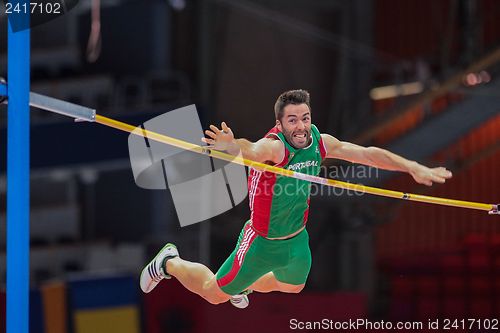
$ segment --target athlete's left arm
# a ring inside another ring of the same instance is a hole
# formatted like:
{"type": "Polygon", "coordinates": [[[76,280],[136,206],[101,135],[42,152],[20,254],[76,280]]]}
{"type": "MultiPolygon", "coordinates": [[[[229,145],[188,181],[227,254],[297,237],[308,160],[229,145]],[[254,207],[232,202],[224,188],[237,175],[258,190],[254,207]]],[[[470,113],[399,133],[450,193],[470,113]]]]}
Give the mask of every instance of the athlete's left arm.
{"type": "Polygon", "coordinates": [[[350,162],[363,164],[387,170],[396,171],[400,171],[408,173],[414,178],[416,182],[430,186],[434,183],[445,183],[446,179],[452,178],[452,173],[444,167],[429,168],[414,161],[409,160],[382,148],[374,147],[364,147],[348,142],[341,141],[330,135],[326,134],[321,134],[327,153],[326,158],[335,158],[350,161],[350,162]]]}

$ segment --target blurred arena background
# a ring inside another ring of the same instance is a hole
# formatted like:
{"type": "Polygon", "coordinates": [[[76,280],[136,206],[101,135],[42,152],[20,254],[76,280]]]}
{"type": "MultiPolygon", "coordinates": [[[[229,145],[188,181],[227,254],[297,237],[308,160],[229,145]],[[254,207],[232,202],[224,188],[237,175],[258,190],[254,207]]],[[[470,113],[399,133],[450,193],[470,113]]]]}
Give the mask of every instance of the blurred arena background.
{"type": "MultiPolygon", "coordinates": [[[[377,172],[330,160],[322,175],[355,182],[416,193],[490,203],[499,201],[500,130],[500,2],[496,0],[314,0],[145,0],[82,0],[69,13],[32,29],[31,82],[33,91],[97,109],[98,113],[136,125],[180,106],[196,104],[204,126],[226,120],[237,136],[256,141],[274,124],[273,106],[277,95],[286,90],[300,88],[310,91],[313,120],[320,130],[347,141],[384,147],[432,166],[444,165],[454,172],[453,180],[428,188],[416,185],[408,175],[377,172]]],[[[500,311],[500,220],[483,212],[334,192],[315,186],[308,226],[314,263],[305,291],[299,295],[253,294],[251,306],[242,312],[228,304],[212,306],[183,289],[175,280],[163,283],[150,295],[141,294],[137,279],[144,263],[167,241],[175,241],[185,259],[203,262],[215,271],[233,248],[241,226],[248,218],[247,200],[232,210],[203,223],[180,228],[169,191],[147,191],[135,185],[128,156],[127,134],[34,109],[31,114],[31,263],[30,332],[62,333],[113,332],[214,332],[233,328],[239,332],[288,332],[290,320],[344,320],[361,318],[390,321],[423,321],[438,318],[498,318],[500,311]]],[[[0,333],[5,331],[5,289],[6,105],[0,108],[0,333]]],[[[0,15],[0,75],[6,78],[7,18],[0,15]]]]}

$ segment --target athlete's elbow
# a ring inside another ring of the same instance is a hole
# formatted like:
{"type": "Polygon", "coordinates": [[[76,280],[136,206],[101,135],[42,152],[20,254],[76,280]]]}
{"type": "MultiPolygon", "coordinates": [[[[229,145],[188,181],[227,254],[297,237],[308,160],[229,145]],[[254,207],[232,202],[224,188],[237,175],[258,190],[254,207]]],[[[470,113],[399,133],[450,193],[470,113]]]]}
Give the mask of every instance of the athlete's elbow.
{"type": "Polygon", "coordinates": [[[256,162],[262,163],[266,161],[265,154],[262,153],[262,152],[252,149],[253,150],[249,150],[243,153],[243,158],[256,162]]]}
{"type": "Polygon", "coordinates": [[[373,158],[374,157],[385,156],[387,152],[387,150],[374,146],[370,146],[366,148],[366,153],[369,157],[373,158]]]}
{"type": "Polygon", "coordinates": [[[256,153],[250,150],[248,151],[242,151],[242,157],[245,159],[258,162],[260,161],[256,158],[258,157],[256,153]]]}

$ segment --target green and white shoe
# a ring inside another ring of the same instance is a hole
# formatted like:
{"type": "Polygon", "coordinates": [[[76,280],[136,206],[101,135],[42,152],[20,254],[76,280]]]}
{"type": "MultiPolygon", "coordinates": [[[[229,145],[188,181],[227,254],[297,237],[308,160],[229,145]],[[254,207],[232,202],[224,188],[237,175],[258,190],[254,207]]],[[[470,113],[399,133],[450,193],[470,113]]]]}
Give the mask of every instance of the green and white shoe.
{"type": "Polygon", "coordinates": [[[171,243],[167,243],[157,254],[151,261],[149,264],[145,266],[141,273],[140,280],[140,286],[143,292],[147,293],[151,292],[162,279],[169,279],[172,277],[165,271],[167,260],[179,256],[178,250],[175,245],[171,243]]]}
{"type": "Polygon", "coordinates": [[[230,301],[231,304],[236,307],[242,309],[248,307],[249,303],[249,299],[247,295],[253,292],[251,291],[253,290],[246,290],[240,293],[241,294],[231,296],[230,301]]]}

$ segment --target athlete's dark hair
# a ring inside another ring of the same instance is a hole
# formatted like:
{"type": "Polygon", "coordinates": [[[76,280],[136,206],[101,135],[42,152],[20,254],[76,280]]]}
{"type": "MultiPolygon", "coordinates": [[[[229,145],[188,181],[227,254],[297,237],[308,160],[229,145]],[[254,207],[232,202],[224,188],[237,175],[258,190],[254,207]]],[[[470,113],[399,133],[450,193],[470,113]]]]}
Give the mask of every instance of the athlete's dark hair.
{"type": "Polygon", "coordinates": [[[310,97],[309,93],[305,90],[298,89],[300,90],[293,90],[287,91],[281,94],[278,98],[276,102],[274,107],[275,115],[276,119],[281,121],[281,119],[283,116],[283,111],[286,106],[290,104],[298,105],[303,103],[307,105],[311,111],[310,102],[310,97]]]}

